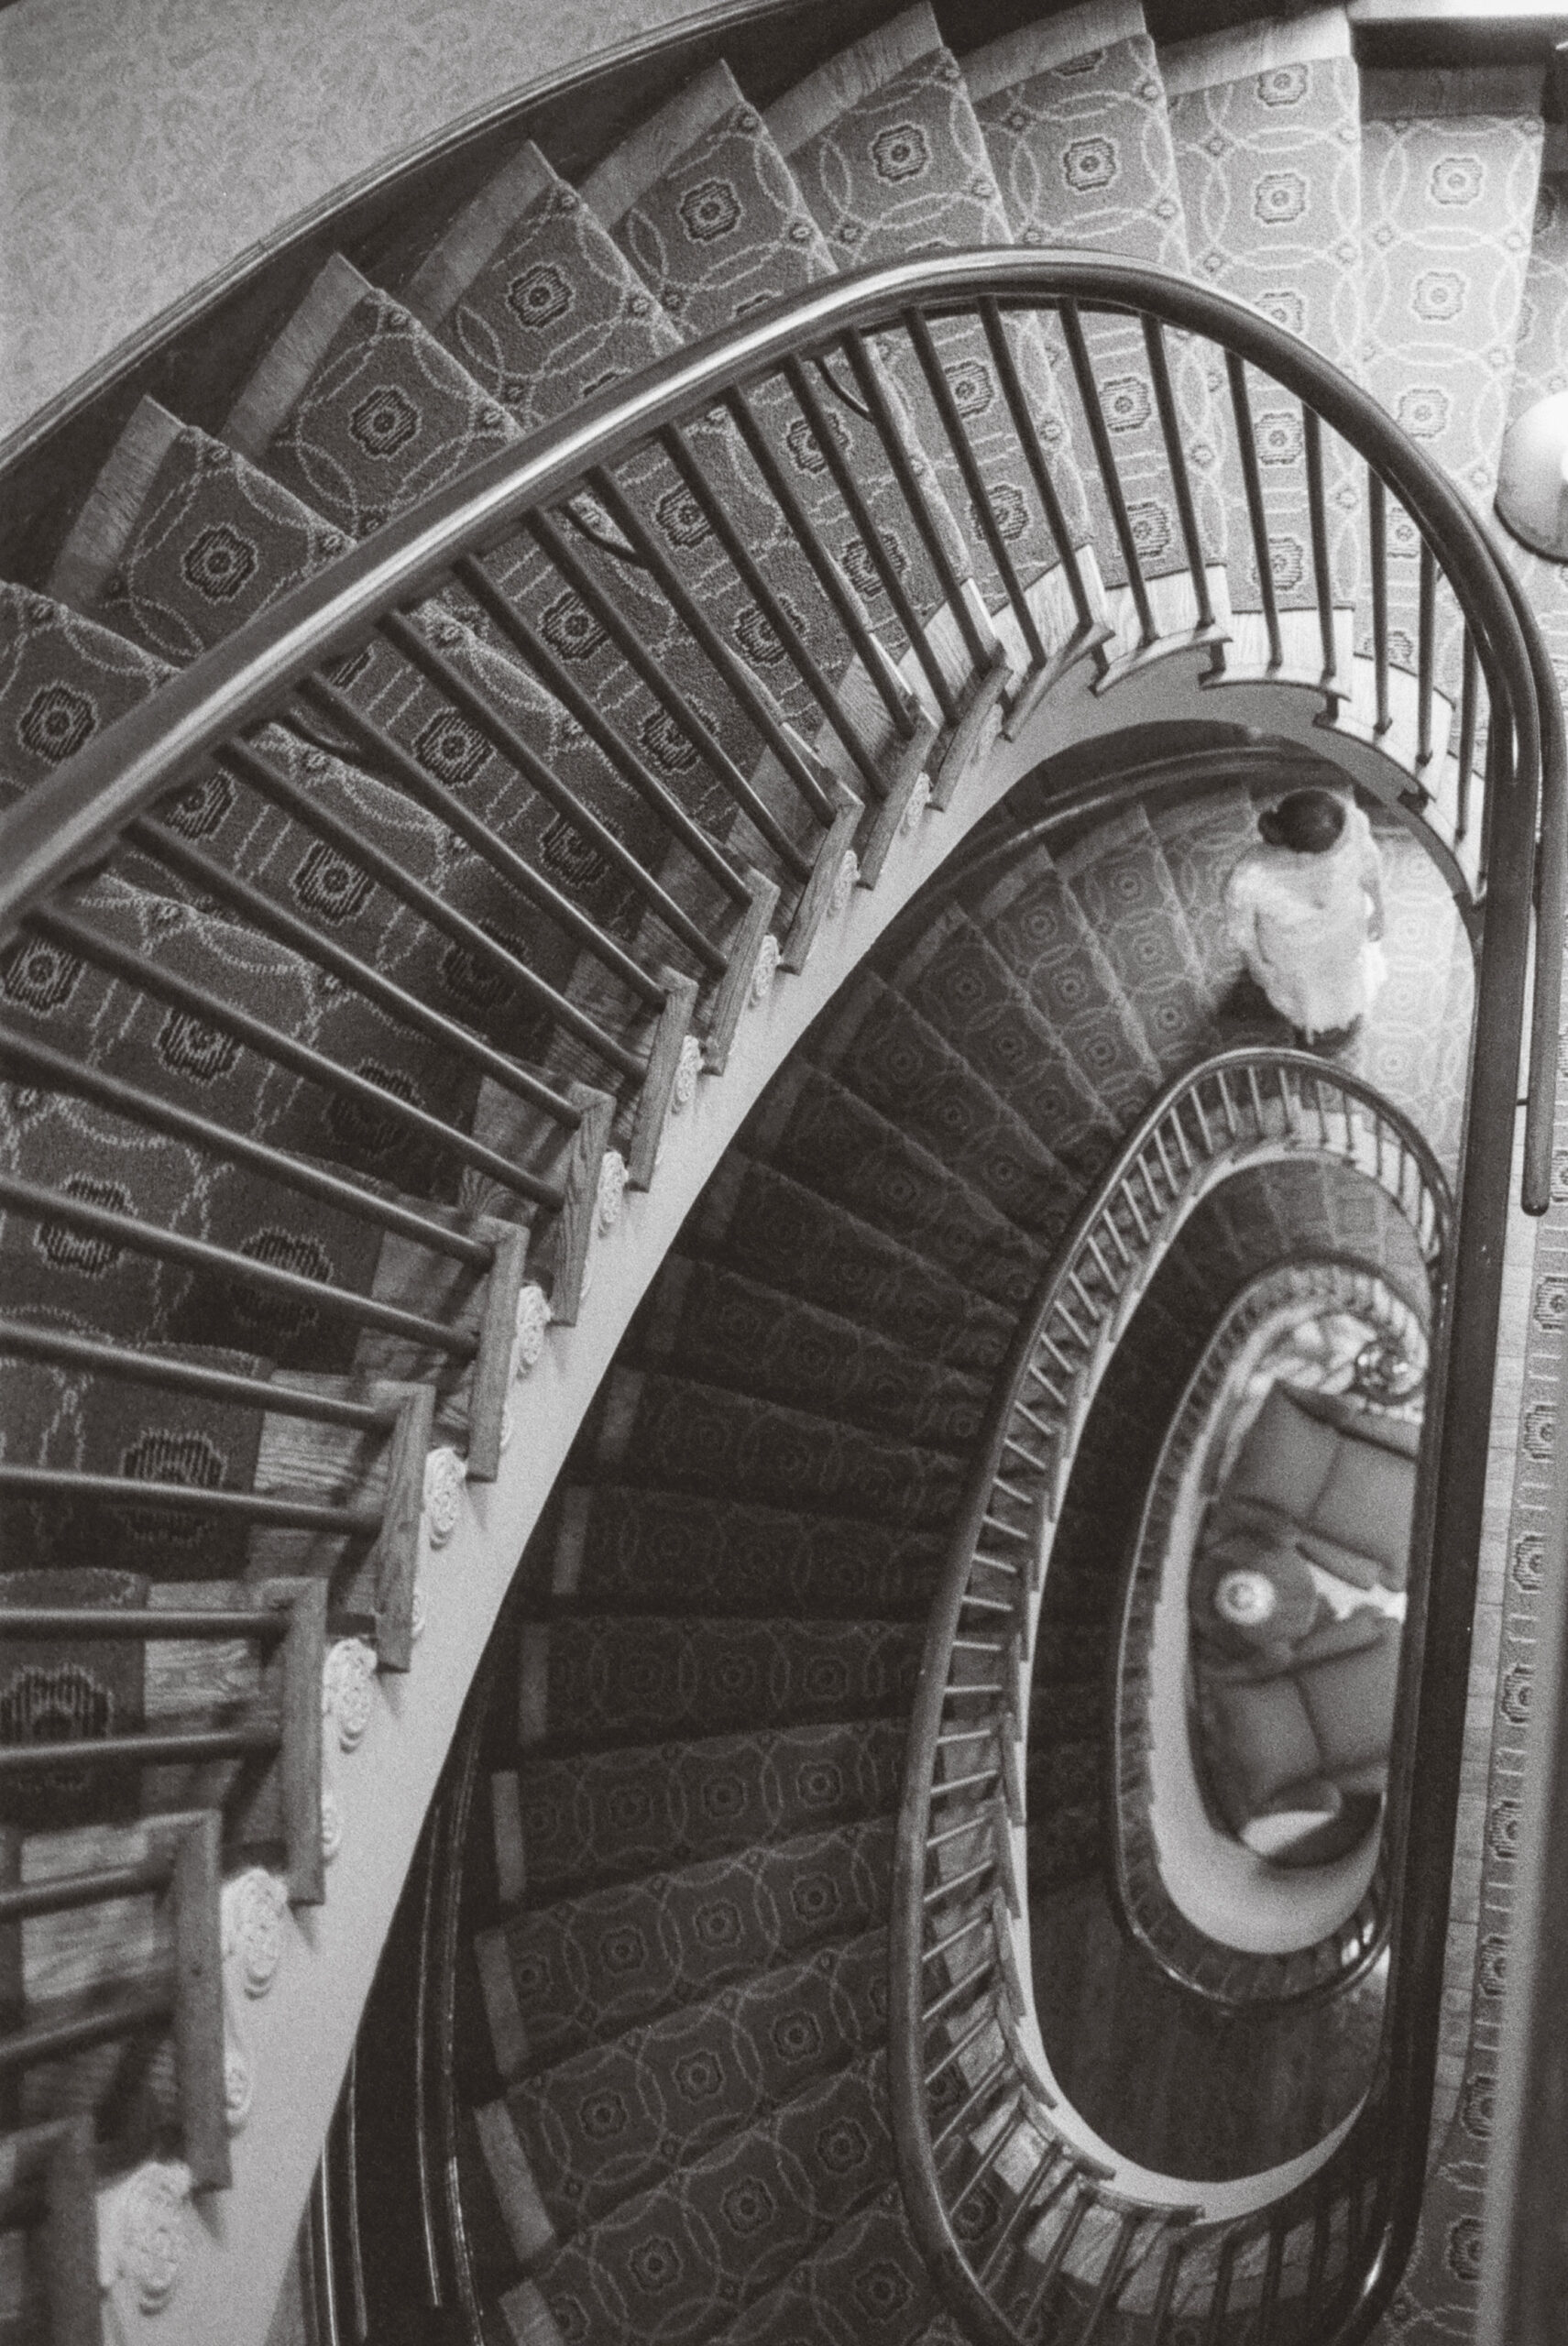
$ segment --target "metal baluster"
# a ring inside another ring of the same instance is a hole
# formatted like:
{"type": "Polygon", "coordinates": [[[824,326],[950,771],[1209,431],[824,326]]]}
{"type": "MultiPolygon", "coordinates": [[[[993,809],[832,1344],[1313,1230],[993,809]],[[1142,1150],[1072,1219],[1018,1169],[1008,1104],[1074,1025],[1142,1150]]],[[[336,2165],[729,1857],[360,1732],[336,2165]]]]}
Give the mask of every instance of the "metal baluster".
{"type": "MultiPolygon", "coordinates": [[[[317,804],[247,742],[234,740],[214,754],[214,763],[247,784],[313,833],[335,847],[396,897],[503,979],[508,985],[529,999],[536,1001],[544,983],[531,968],[466,915],[450,908],[437,892],[404,871],[395,861],[317,804]]],[[[547,1112],[574,1129],[579,1118],[568,1103],[562,1100],[547,1112]]]]}
{"type": "MultiPolygon", "coordinates": [[[[256,1492],[170,1482],[143,1481],[109,1473],[100,1474],[0,1461],[0,1491],[27,1496],[102,1500],[133,1510],[145,1507],[347,1536],[372,1535],[381,1529],[382,1516],[379,1507],[331,1505],[287,1499],[256,1492]]],[[[7,1634],[15,1633],[15,1625],[7,1619],[7,1634]]]]}
{"type": "MultiPolygon", "coordinates": [[[[1020,2310],[1019,2328],[1027,2330],[1045,2303],[1091,2211],[1098,2202],[1092,2183],[1080,2175],[1079,2193],[1072,2209],[1052,2242],[1025,2306],[1020,2310]]],[[[1054,2192],[1039,2213],[1046,2214],[1061,2194],[1054,2192]]]]}
{"type": "Polygon", "coordinates": [[[1277,2308],[1281,2286],[1286,2224],[1285,2219],[1277,2211],[1271,2216],[1266,2260],[1255,2334],[1255,2346],[1268,2346],[1277,2308]]]}
{"type": "Polygon", "coordinates": [[[969,2093],[931,2140],[931,2151],[934,2158],[958,2131],[969,2121],[973,2112],[1003,2075],[1007,2067],[1007,2056],[1001,2054],[980,2079],[971,2085],[969,2093]]]}
{"type": "Polygon", "coordinates": [[[1255,1122],[1260,1135],[1266,1131],[1266,1111],[1255,1063],[1249,1061],[1245,1069],[1249,1096],[1255,1122]]]}
{"type": "Polygon", "coordinates": [[[1387,533],[1387,494],[1382,478],[1368,466],[1368,506],[1376,702],[1375,736],[1381,737],[1392,724],[1389,701],[1388,592],[1387,533]]]}
{"type": "Polygon", "coordinates": [[[1321,684],[1330,701],[1330,714],[1335,713],[1338,700],[1337,648],[1328,535],[1321,420],[1314,409],[1302,401],[1303,439],[1314,580],[1323,663],[1321,684]]]}
{"type": "Polygon", "coordinates": [[[1203,1104],[1199,1086],[1195,1085],[1189,1096],[1201,1133],[1202,1148],[1206,1157],[1214,1154],[1214,1141],[1208,1115],[1203,1104]]]}
{"type": "MultiPolygon", "coordinates": [[[[792,357],[784,364],[784,376],[859,532],[861,544],[924,674],[945,722],[954,724],[959,712],[958,701],[900,577],[897,565],[891,560],[880,531],[822,407],[820,396],[799,359],[792,357]]],[[[884,448],[891,465],[893,454],[884,448]]]]}
{"type": "Polygon", "coordinates": [[[471,1359],[478,1350],[477,1335],[455,1332],[442,1322],[232,1252],[211,1242],[167,1231],[126,1214],[0,1172],[0,1200],[42,1223],[60,1223],[90,1232],[126,1250],[173,1261],[284,1297],[291,1304],[381,1329],[422,1348],[442,1352],[456,1359],[471,1359]]]}
{"type": "MultiPolygon", "coordinates": [[[[937,1781],[930,1786],[929,1798],[932,1802],[960,1792],[971,1791],[978,1786],[994,1786],[1000,1774],[1000,1763],[993,1763],[989,1767],[958,1777],[937,1781]]],[[[1005,1600],[981,1598],[967,1593],[963,1600],[966,1605],[977,1603],[1010,1615],[1015,1608],[1005,1600]]],[[[5,1349],[5,1333],[7,1323],[0,1321],[0,1350],[5,1349]]]]}
{"type": "Polygon", "coordinates": [[[1168,2245],[1148,2319],[1148,2346],[1168,2346],[1168,2328],[1188,2242],[1185,2235],[1178,2232],[1168,2245]]]}
{"type": "MultiPolygon", "coordinates": [[[[488,1269],[494,1259],[494,1247],[371,1191],[359,1189],[349,1179],[216,1124],[172,1102],[0,1026],[0,1063],[20,1068],[59,1091],[93,1099],[131,1120],[252,1168],[267,1178],[412,1241],[426,1249],[488,1269]]],[[[532,1177],[528,1194],[551,1210],[560,1208],[563,1187],[532,1177]]],[[[580,1119],[576,1110],[571,1111],[573,1129],[580,1119]]]]}
{"type": "Polygon", "coordinates": [[[741,391],[733,387],[723,395],[723,405],[735,423],[751,458],[784,515],[858,652],[863,669],[876,687],[896,732],[903,740],[912,740],[918,727],[918,710],[897,677],[890,657],[870,626],[864,611],[837,563],[821,542],[820,535],[741,391]]]}
{"type": "Polygon", "coordinates": [[[1291,1088],[1291,1071],[1283,1067],[1274,1069],[1274,1088],[1277,1092],[1281,1112],[1282,1130],[1288,1135],[1294,1135],[1299,1130],[1296,1104],[1296,1096],[1291,1088]]]}
{"type": "Polygon", "coordinates": [[[1234,2227],[1222,2241],[1202,2346],[1221,2346],[1225,2317],[1229,2304],[1235,2261],[1241,2242],[1239,2228],[1234,2227]]]}
{"type": "Polygon", "coordinates": [[[1138,1229],[1141,1245],[1146,1250],[1150,1241],[1150,1226],[1133,1191],[1130,1178],[1124,1178],[1120,1186],[1119,1194],[1138,1229]]]}
{"type": "MultiPolygon", "coordinates": [[[[920,1959],[924,1962],[938,1960],[954,1946],[977,1930],[982,1930],[989,1925],[989,1909],[982,1908],[956,1928],[932,1942],[923,1952],[920,1959]]],[[[989,1740],[989,1730],[976,1728],[961,1739],[971,1742],[989,1740]]],[[[971,1985],[983,1967],[965,1976],[957,1985],[971,1985]]]]}
{"type": "Polygon", "coordinates": [[[936,521],[916,471],[915,461],[898,429],[884,387],[858,329],[847,329],[841,344],[881,438],[894,478],[941,582],[944,597],[955,618],[976,671],[985,669],[991,659],[995,640],[978,622],[963,580],[955,569],[948,542],[936,521]]]}
{"type": "Polygon", "coordinates": [[[988,2006],[977,2020],[959,2037],[933,2067],[924,2072],[924,2082],[928,2088],[939,2075],[955,2063],[991,2027],[996,2024],[993,2011],[988,2006]]]}
{"type": "Polygon", "coordinates": [[[389,1431],[397,1420],[399,1403],[359,1401],[277,1383],[195,1362],[126,1349],[118,1344],[27,1322],[0,1319],[0,1354],[90,1370],[93,1374],[254,1408],[266,1413],[297,1417],[367,1431],[389,1431]]]}
{"type": "Polygon", "coordinates": [[[541,1106],[554,1098],[547,1085],[474,1033],[435,1010],[203,852],[143,817],[126,827],[129,840],[201,889],[235,908],[249,923],[335,976],[404,1024],[444,1046],[454,1058],[476,1069],[518,1098],[541,1106]]]}
{"type": "MultiPolygon", "coordinates": [[[[620,776],[672,831],[707,873],[740,905],[747,901],[746,882],[715,840],[696,824],[670,790],[649,769],[602,715],[593,696],[578,686],[561,659],[495,584],[477,557],[464,556],[454,565],[454,576],[575,722],[581,725],[620,776]]],[[[706,934],[610,831],[605,851],[658,909],[662,919],[697,951],[696,937],[707,943],[706,934]]]]}
{"type": "MultiPolygon", "coordinates": [[[[996,1861],[993,1854],[981,1863],[929,1887],[924,1893],[923,1903],[927,1908],[939,1903],[995,1869],[996,1861]]],[[[949,1695],[964,1694],[1001,1695],[1006,1690],[999,1683],[952,1685],[948,1690],[949,1695]]]]}
{"type": "MultiPolygon", "coordinates": [[[[953,1983],[932,2001],[923,2007],[922,2024],[927,2030],[934,2025],[949,2008],[979,1991],[990,1992],[987,1983],[992,1976],[990,1968],[982,1963],[953,1983]]],[[[978,1924],[965,1924],[964,1931],[952,1935],[960,1936],[978,1924]]],[[[989,1913],[979,1920],[989,1926],[989,1913]]]]}
{"type": "Polygon", "coordinates": [[[1217,1073],[1216,1079],[1228,1135],[1233,1142],[1240,1137],[1240,1127],[1230,1086],[1230,1069],[1221,1069],[1217,1073]]]}
{"type": "MultiPolygon", "coordinates": [[[[319,710],[333,726],[351,735],[369,756],[395,773],[399,782],[504,879],[589,950],[628,987],[646,1000],[663,999],[656,981],[576,904],[497,834],[453,792],[436,780],[400,741],[359,710],[351,698],[320,675],[303,677],[296,688],[302,700],[319,710]]],[[[418,630],[396,614],[387,615],[380,630],[484,734],[529,784],[553,804],[560,795],[553,780],[547,791],[540,779],[549,772],[511,729],[485,713],[488,706],[454,669],[442,680],[446,665],[425,643],[418,630]]],[[[595,1042],[594,1024],[574,1010],[572,1015],[582,1022],[581,1040],[595,1042]]]]}
{"type": "Polygon", "coordinates": [[[1083,2328],[1074,2346],[1091,2346],[1102,2321],[1112,2308],[1128,2267],[1133,2247],[1144,2218],[1142,2210],[1135,2209],[1124,2214],[1095,2290],[1083,2328]]]}
{"type": "Polygon", "coordinates": [[[1200,628],[1213,627],[1214,616],[1206,565],[1170,375],[1163,323],[1146,312],[1141,322],[1168,470],[1181,525],[1200,628]]]}
{"type": "Polygon", "coordinates": [[[1419,565],[1418,612],[1418,741],[1416,763],[1419,770],[1428,765],[1432,758],[1433,701],[1435,687],[1436,557],[1423,533],[1419,565]]]}
{"type": "MultiPolygon", "coordinates": [[[[526,1176],[506,1157],[433,1113],[404,1100],[232,1004],[216,1003],[209,993],[107,938],[88,926],[51,909],[28,916],[27,928],[51,937],[90,963],[233,1036],[279,1064],[329,1091],[337,1091],[522,1194],[532,1194],[526,1176]]],[[[638,1063],[622,1052],[631,1074],[641,1072],[638,1063]]]]}
{"type": "MultiPolygon", "coordinates": [[[[992,2143],[978,2160],[974,2170],[948,2205],[948,2211],[949,2218],[954,2218],[970,2196],[987,2178],[1019,2130],[1004,2117],[998,2127],[992,2143]]],[[[1019,2097],[1019,2088],[1014,2088],[1011,2099],[1014,2110],[1019,2097]]],[[[1006,2102],[998,2105],[999,2109],[1007,2109],[1006,2102]]]]}
{"type": "Polygon", "coordinates": [[[1071,2187],[1074,2170],[1059,2143],[1053,2143],[1045,2159],[1021,2192],[1015,2205],[995,2238],[976,2275],[981,2288],[990,2292],[1004,2258],[1019,2236],[1032,2220],[1046,2218],[1071,2187]]]}
{"type": "Polygon", "coordinates": [[[1031,666],[1044,667],[1049,656],[995,516],[987,483],[978,463],[933,342],[929,323],[921,311],[912,307],[903,312],[903,323],[910,338],[971,502],[975,521],[983,536],[1021,630],[1031,666]]]}
{"type": "Polygon", "coordinates": [[[1283,646],[1273,574],[1266,515],[1243,359],[1234,351],[1226,351],[1226,367],[1261,603],[1269,645],[1268,669],[1275,670],[1283,666],[1283,646]]]}
{"type": "Polygon", "coordinates": [[[1047,527],[1068,582],[1080,635],[1091,631],[1096,623],[1089,600],[1080,559],[1068,527],[1065,512],[1048,467],[1029,402],[1008,343],[1000,308],[994,296],[985,295],[979,300],[979,314],[1019,444],[1045,512],[1047,527]]]}
{"type": "MultiPolygon", "coordinates": [[[[520,612],[513,609],[475,557],[463,557],[453,573],[573,718],[598,745],[610,765],[671,828],[738,904],[747,901],[745,882],[668,792],[626,746],[520,612]]],[[[550,764],[499,718],[481,727],[499,752],[658,913],[663,923],[698,954],[714,950],[703,931],[633,854],[609,824],[556,777],[550,764]]],[[[479,699],[474,689],[455,671],[449,698],[479,699]]],[[[410,636],[428,649],[428,641],[400,617],[396,632],[400,643],[410,636]]],[[[446,679],[421,661],[425,673],[447,694],[446,679]]]]}
{"type": "Polygon", "coordinates": [[[776,639],[812,695],[874,799],[885,797],[888,787],[871,747],[850,718],[844,703],[748,547],[712,485],[685,433],[690,427],[670,422],[658,434],[661,445],[695,499],[737,574],[773,630],[776,639]]]}
{"type": "Polygon", "coordinates": [[[1147,649],[1158,637],[1111,437],[1105,421],[1076,301],[1063,298],[1058,306],[1061,324],[1104,493],[1107,499],[1139,627],[1139,650],[1147,649]]]}
{"type": "Polygon", "coordinates": [[[1455,844],[1463,844],[1468,834],[1472,782],[1478,727],[1479,666],[1476,644],[1468,624],[1464,630],[1454,831],[1455,844]]]}
{"type": "Polygon", "coordinates": [[[772,696],[724,640],[609,469],[597,466],[587,475],[587,483],[647,568],[665,597],[733,698],[747,714],[817,824],[830,828],[837,809],[772,696]]]}
{"type": "Polygon", "coordinates": [[[1313,2189],[1312,2235],[1303,2302],[1309,2309],[1312,2308],[1321,2291],[1332,2238],[1332,2168],[1325,2168],[1316,2179],[1313,2189]]]}
{"type": "Polygon", "coordinates": [[[809,878],[813,866],[809,856],[795,845],[709,727],[675,686],[672,685],[618,608],[576,555],[552,514],[534,510],[525,517],[527,528],[559,573],[635,673],[771,847],[782,864],[799,880],[809,878]]]}

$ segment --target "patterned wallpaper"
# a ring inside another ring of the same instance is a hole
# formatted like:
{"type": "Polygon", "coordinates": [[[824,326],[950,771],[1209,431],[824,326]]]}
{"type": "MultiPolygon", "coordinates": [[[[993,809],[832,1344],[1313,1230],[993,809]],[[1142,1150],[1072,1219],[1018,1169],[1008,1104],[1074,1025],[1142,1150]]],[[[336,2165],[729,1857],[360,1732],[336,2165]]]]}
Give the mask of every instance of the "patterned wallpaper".
{"type": "Polygon", "coordinates": [[[333,188],[465,113],[587,55],[680,20],[729,12],[683,0],[24,0],[0,12],[0,434],[6,433],[149,318],[333,188]]]}

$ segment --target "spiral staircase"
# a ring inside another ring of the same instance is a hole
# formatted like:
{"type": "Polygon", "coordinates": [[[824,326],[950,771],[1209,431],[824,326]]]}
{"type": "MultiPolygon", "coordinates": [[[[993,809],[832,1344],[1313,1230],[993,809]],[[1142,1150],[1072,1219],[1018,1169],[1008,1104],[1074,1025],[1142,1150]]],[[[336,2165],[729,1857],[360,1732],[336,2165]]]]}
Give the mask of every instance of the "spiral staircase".
{"type": "Polygon", "coordinates": [[[1568,376],[1559,162],[1536,68],[1362,69],[1338,10],[1157,45],[1127,0],[1097,0],[972,47],[919,5],[782,80],[709,60],[572,183],[521,134],[452,163],[443,199],[297,270],[181,420],[177,367],[126,373],[12,477],[35,488],[93,445],[92,478],[30,507],[0,604],[1,1945],[6,1973],[0,2333],[16,2341],[254,2337],[287,2337],[494,2341],[1302,2341],[1473,2320],[1499,1946],[1517,1846],[1479,1814],[1511,1817],[1525,1697],[1466,1666],[1505,1540],[1539,1584],[1551,1440],[1527,1415],[1513,1525],[1486,1481],[1511,1193],[1544,1214],[1537,1315],[1550,1337],[1564,753],[1552,656],[1568,618],[1562,572],[1484,526],[1506,428],[1568,376]],[[1113,1678],[1125,1562],[1168,1431],[1226,1318],[1281,1267],[1397,1299],[1432,1343],[1394,1787],[1376,1876],[1286,1964],[1235,1964],[1140,1920],[1116,1851],[1138,1798],[1113,1678]],[[1387,868],[1389,982],[1354,1045],[1313,1058],[1239,978],[1220,898],[1265,797],[1295,782],[1360,794],[1387,868]],[[1310,2071],[1274,2133],[1215,2115],[1310,2071]],[[1521,1151],[1512,1146],[1534,911],[1539,924],[1521,1151]]]}

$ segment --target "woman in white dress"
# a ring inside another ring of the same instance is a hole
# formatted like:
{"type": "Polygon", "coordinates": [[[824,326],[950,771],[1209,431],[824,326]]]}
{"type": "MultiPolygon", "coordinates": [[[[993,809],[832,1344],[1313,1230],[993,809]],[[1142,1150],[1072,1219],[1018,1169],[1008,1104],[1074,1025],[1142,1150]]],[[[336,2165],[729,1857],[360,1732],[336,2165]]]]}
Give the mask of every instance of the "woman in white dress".
{"type": "Polygon", "coordinates": [[[1386,927],[1380,857],[1365,815],[1354,803],[1323,789],[1294,791],[1258,818],[1262,843],[1241,861],[1226,882],[1225,910],[1229,933],[1254,981],[1306,1047],[1335,1048],[1354,1036],[1387,976],[1380,942],[1386,927]]]}

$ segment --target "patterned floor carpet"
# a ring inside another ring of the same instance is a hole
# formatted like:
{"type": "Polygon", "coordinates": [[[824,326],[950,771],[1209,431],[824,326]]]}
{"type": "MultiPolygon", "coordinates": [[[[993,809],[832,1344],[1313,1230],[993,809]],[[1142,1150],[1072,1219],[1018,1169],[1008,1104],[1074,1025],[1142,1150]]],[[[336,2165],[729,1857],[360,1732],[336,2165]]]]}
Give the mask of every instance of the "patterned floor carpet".
{"type": "MultiPolygon", "coordinates": [[[[490,2336],[525,2345],[949,2343],[890,2181],[884,1936],[901,1749],[929,1601],[1016,1316],[1119,1137],[1168,1078],[1216,1047],[1287,1035],[1236,983],[1223,884],[1256,836],[1254,789],[1200,789],[988,861],[887,938],[760,1102],[676,1244],[606,1379],[529,1566],[527,1623],[484,1818],[500,1896],[466,1957],[483,2089],[465,2100],[461,2169],[490,2336]]],[[[943,566],[999,607],[998,541],[1026,586],[1052,572],[1058,550],[1005,430],[996,356],[974,328],[946,323],[937,358],[974,444],[982,497],[945,455],[931,386],[904,337],[758,406],[752,447],[718,414],[599,496],[486,556],[516,627],[455,586],[334,668],[333,693],[257,736],[263,772],[205,771],[166,816],[175,850],[139,851],[79,895],[106,954],[32,936],[0,964],[6,1014],[34,1047],[66,1053],[100,1083],[91,1099],[0,1085],[0,1170],[26,1183],[70,1160],[73,1204],[198,1237],[279,1277],[248,1285],[113,1243],[89,1222],[0,1213],[8,1309],[259,1374],[433,1374],[427,1356],[311,1303],[309,1281],[447,1318],[470,1309],[472,1265],[408,1251],[339,1202],[338,1177],[389,1207],[533,1218],[527,1185],[497,1197],[497,1156],[554,1173],[563,1131],[389,1006],[391,987],[525,1060],[532,1081],[623,1094],[652,1021],[625,961],[584,944],[589,918],[630,956],[711,984],[701,937],[728,909],[720,847],[800,893],[820,769],[854,775],[793,651],[848,676],[839,607],[783,527],[757,447],[818,527],[876,644],[903,660],[944,599],[943,566]],[[308,1199],[254,1170],[219,1174],[188,1135],[207,1116],[321,1172],[308,1199]],[[905,436],[927,528],[868,455],[871,399],[905,436]],[[288,939],[296,915],[363,959],[383,989],[363,995],[288,939]],[[145,1087],[187,1120],[131,1147],[113,1085],[145,1087]],[[706,476],[739,521],[750,574],[719,546],[699,491],[706,476]],[[251,882],[251,908],[212,893],[196,854],[251,882]],[[268,1047],[268,1023],[336,1065],[341,1080],[268,1047]],[[506,751],[466,713],[465,687],[501,712],[506,751]]],[[[452,219],[395,291],[332,258],[215,433],[144,400],[62,539],[45,592],[0,585],[0,804],[9,804],[169,675],[468,467],[792,288],[920,248],[1091,244],[1234,292],[1360,377],[1481,505],[1490,499],[1506,421],[1568,380],[1568,184],[1559,139],[1543,148],[1537,75],[1360,72],[1337,10],[1157,49],[1126,0],[1103,0],[954,59],[929,8],[914,6],[763,110],[715,66],[573,186],[527,147],[452,219]]],[[[1537,1554],[1563,1281],[1557,1211],[1540,1238],[1530,1392],[1486,1824],[1474,2037],[1424,2237],[1389,2334],[1462,2335],[1475,2253],[1537,1554]]],[[[1388,985],[1348,1060],[1457,1161],[1472,984],[1470,948],[1435,865],[1387,824],[1388,985]]],[[[258,1487],[275,1426],[16,1363],[0,1369],[6,1456],[241,1492],[258,1487]]],[[[1029,1765],[1039,1882],[1080,1887],[1101,1836],[1097,1725],[1110,1540],[1103,1493],[1071,1496],[1029,1765]]],[[[258,1569],[244,1531],[186,1557],[180,1526],[130,1508],[5,1502],[2,1605],[57,1585],[138,1606],[186,1579],[258,1569]]],[[[1158,593],[1178,599],[1186,551],[1163,491],[1147,356],[1131,328],[1101,320],[1091,333],[1140,556],[1158,593]]],[[[1066,528],[1115,591],[1127,576],[1058,326],[1010,326],[1010,351],[1061,478],[1066,528]]],[[[1260,604],[1225,383],[1179,351],[1174,375],[1202,544],[1244,615],[1260,604]]],[[[1282,607],[1311,604],[1299,416],[1257,417],[1282,607]]],[[[1230,1267],[1288,1249],[1331,1209],[1287,1174],[1216,1212],[1210,1236],[1230,1267]]],[[[1158,1327],[1163,1366],[1128,1362],[1118,1405],[1147,1434],[1223,1280],[1196,1256],[1158,1327]]],[[[107,1644],[80,1649],[108,1729],[141,1716],[147,1691],[107,1644]]],[[[1335,596],[1357,586],[1360,488],[1330,472],[1335,596]]],[[[1516,556],[1567,673],[1568,594],[1556,569],[1516,556]]],[[[1398,543],[1394,653],[1414,660],[1413,546],[1398,543]]],[[[364,1460],[345,1442],[323,1481],[356,1490],[364,1460]]],[[[1347,1208],[1333,1243],[1382,1259],[1347,1208]]],[[[51,1783],[38,1830],[77,1814],[51,1783]]],[[[11,1641],[29,1688],[48,1659],[11,1641]]]]}

